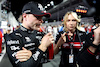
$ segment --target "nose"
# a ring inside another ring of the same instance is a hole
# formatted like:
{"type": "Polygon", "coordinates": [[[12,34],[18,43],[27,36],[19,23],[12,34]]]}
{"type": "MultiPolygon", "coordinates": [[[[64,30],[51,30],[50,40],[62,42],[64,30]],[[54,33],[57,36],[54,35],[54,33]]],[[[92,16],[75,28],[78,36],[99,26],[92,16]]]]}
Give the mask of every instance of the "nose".
{"type": "Polygon", "coordinates": [[[43,23],[44,22],[43,19],[39,19],[40,23],[43,23]]]}
{"type": "Polygon", "coordinates": [[[71,21],[68,23],[73,24],[73,22],[71,21]]]}
{"type": "Polygon", "coordinates": [[[40,23],[43,23],[44,22],[43,19],[38,19],[40,23]]]}

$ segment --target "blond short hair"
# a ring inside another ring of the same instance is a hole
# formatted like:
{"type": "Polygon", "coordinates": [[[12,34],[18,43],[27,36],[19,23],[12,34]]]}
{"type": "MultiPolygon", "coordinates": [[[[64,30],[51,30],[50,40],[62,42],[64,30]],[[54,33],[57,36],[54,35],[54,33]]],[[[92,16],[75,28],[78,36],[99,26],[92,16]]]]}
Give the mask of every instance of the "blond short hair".
{"type": "Polygon", "coordinates": [[[67,33],[66,24],[67,20],[69,15],[71,14],[75,19],[78,23],[77,22],[77,27],[75,28],[79,29],[79,23],[81,20],[77,14],[76,12],[70,11],[66,13],[63,19],[62,25],[63,23],[64,27],[64,31],[66,31],[67,33]]]}
{"type": "Polygon", "coordinates": [[[23,18],[21,14],[18,19],[18,21],[22,23],[23,22],[23,18]]]}

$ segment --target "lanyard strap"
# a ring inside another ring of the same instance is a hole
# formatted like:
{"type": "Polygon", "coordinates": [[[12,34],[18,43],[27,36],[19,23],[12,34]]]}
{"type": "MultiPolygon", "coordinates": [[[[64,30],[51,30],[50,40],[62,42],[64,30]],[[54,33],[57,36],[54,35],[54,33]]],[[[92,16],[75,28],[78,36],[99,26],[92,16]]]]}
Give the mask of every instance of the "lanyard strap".
{"type": "Polygon", "coordinates": [[[76,34],[75,33],[73,37],[72,35],[70,39],[68,35],[68,38],[70,42],[73,42],[71,43],[70,43],[71,55],[73,54],[73,47],[74,43],[73,43],[75,39],[76,34]]]}
{"type": "Polygon", "coordinates": [[[73,53],[73,43],[71,43],[70,46],[71,52],[71,56],[73,53]]]}

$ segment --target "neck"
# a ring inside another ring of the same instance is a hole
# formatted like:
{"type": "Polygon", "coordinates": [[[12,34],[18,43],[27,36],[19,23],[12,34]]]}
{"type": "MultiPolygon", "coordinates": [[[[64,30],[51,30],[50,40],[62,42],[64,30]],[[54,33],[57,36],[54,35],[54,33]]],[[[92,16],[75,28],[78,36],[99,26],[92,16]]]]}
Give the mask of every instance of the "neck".
{"type": "Polygon", "coordinates": [[[29,29],[26,25],[22,23],[22,26],[28,29],[29,29]]]}
{"type": "Polygon", "coordinates": [[[73,33],[75,32],[75,29],[71,30],[68,30],[68,32],[73,33]]]}
{"type": "Polygon", "coordinates": [[[23,24],[22,25],[22,26],[29,30],[33,31],[34,30],[30,28],[23,24]]]}

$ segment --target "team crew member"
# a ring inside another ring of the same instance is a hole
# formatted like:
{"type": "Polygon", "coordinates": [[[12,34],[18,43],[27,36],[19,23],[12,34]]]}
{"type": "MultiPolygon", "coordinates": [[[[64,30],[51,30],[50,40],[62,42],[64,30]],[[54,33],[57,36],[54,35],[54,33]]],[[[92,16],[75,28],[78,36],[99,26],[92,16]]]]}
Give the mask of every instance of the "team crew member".
{"type": "Polygon", "coordinates": [[[79,29],[78,23],[80,22],[80,19],[79,19],[77,14],[75,12],[69,11],[71,12],[67,12],[64,17],[64,23],[63,21],[64,27],[64,31],[60,32],[59,33],[56,38],[56,43],[55,41],[56,44],[54,48],[54,53],[57,54],[61,49],[61,54],[62,52],[61,57],[61,61],[59,67],[76,67],[77,61],[76,62],[77,56],[77,55],[79,51],[83,45],[85,38],[86,35],[85,32],[83,32],[77,29],[79,29]]]}
{"type": "Polygon", "coordinates": [[[50,13],[45,13],[39,9],[40,4],[39,4],[36,2],[30,1],[32,2],[30,2],[26,4],[25,5],[22,10],[22,21],[21,19],[22,24],[20,28],[15,31],[7,36],[7,53],[10,60],[13,66],[14,67],[42,67],[42,62],[44,62],[43,59],[44,61],[46,57],[46,53],[47,47],[51,45],[54,41],[54,39],[51,33],[49,33],[45,35],[44,34],[43,32],[39,32],[38,30],[40,29],[40,26],[43,22],[42,16],[43,18],[43,16],[50,17],[50,13]]]}
{"type": "Polygon", "coordinates": [[[80,53],[79,52],[78,57],[79,65],[82,67],[100,67],[100,44],[99,46],[100,42],[100,25],[98,28],[94,30],[86,36],[86,42],[85,40],[86,43],[84,44],[89,46],[85,47],[84,45],[84,47],[80,53]]]}

